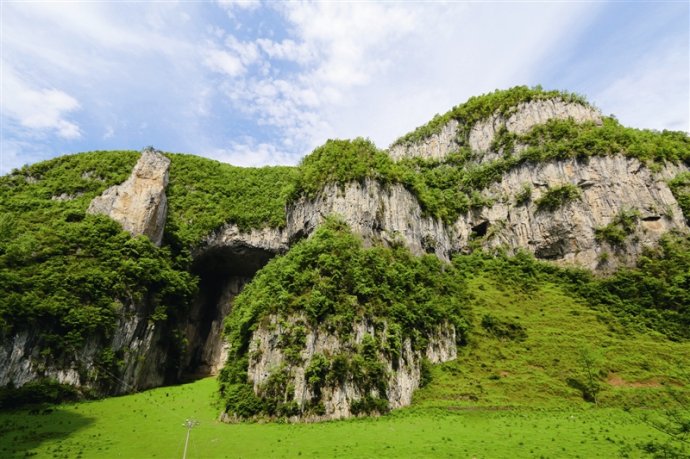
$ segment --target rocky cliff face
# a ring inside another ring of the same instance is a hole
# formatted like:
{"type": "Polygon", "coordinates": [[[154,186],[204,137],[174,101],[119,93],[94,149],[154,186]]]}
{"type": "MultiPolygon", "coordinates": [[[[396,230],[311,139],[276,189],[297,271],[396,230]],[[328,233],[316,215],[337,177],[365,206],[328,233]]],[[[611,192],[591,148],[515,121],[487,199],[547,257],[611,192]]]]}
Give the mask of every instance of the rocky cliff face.
{"type": "Polygon", "coordinates": [[[509,115],[494,114],[487,119],[476,123],[470,130],[468,141],[470,148],[475,151],[482,152],[488,151],[498,132],[504,127],[509,133],[518,134],[526,134],[534,125],[542,124],[552,119],[572,119],[579,123],[589,121],[601,124],[601,114],[594,108],[577,103],[567,102],[557,99],[549,99],[547,100],[539,100],[523,103],[515,107],[509,115]]]}
{"type": "Polygon", "coordinates": [[[105,214],[122,225],[124,229],[134,236],[145,235],[151,239],[157,246],[161,245],[167,210],[167,200],[165,191],[168,181],[168,173],[170,160],[154,149],[145,149],[142,153],[129,178],[121,184],[109,188],[91,202],[87,212],[97,214],[105,214]]]}
{"type": "MultiPolygon", "coordinates": [[[[222,323],[243,287],[271,257],[287,251],[294,242],[310,235],[327,216],[337,214],[368,244],[405,245],[415,254],[432,253],[443,260],[472,246],[530,251],[538,258],[605,271],[635,262],[644,247],[654,245],[668,231],[689,231],[682,212],[666,181],[690,169],[682,164],[653,169],[635,159],[618,155],[553,161],[536,164],[525,163],[509,171],[480,193],[489,205],[469,211],[451,224],[426,216],[415,195],[400,184],[384,185],[372,179],[340,185],[329,184],[313,198],[302,197],[287,205],[285,227],[254,229],[245,233],[231,222],[210,235],[194,253],[193,271],[201,277],[200,294],[179,326],[190,345],[182,359],[182,372],[213,374],[223,365],[228,351],[222,336],[222,323]],[[549,191],[567,185],[577,190],[575,199],[547,208],[539,205],[549,191]],[[607,238],[603,229],[618,225],[626,217],[623,240],[607,238]]],[[[290,379],[284,396],[302,409],[318,404],[324,408],[308,415],[314,420],[343,418],[353,414],[353,405],[367,397],[385,398],[390,408],[407,405],[420,382],[420,361],[442,362],[455,358],[455,330],[442,323],[424,350],[414,350],[409,340],[403,341],[398,360],[379,352],[378,357],[386,372],[386,390],[364,388],[349,378],[314,389],[304,374],[316,355],[331,356],[360,347],[365,336],[377,337],[377,331],[364,320],[353,325],[353,332],[347,336],[309,325],[297,363],[288,361],[280,340],[287,328],[306,321],[299,316],[264,321],[252,334],[248,375],[257,394],[265,391],[267,382],[276,372],[287,371],[290,379]]],[[[170,347],[164,343],[165,325],[148,320],[147,305],[132,302],[117,309],[117,328],[112,338],[88,341],[68,362],[47,360],[40,355],[41,343],[28,331],[15,334],[0,345],[0,387],[10,383],[18,386],[42,378],[53,378],[59,382],[88,388],[113,376],[103,370],[101,350],[110,349],[123,363],[110,384],[110,393],[122,393],[164,384],[170,360],[170,347]]],[[[457,139],[461,126],[452,119],[435,135],[413,144],[397,145],[388,150],[393,159],[416,157],[441,161],[464,144],[475,152],[472,167],[498,159],[503,153],[490,150],[500,130],[520,134],[547,120],[571,118],[578,122],[601,122],[601,115],[589,106],[553,99],[520,104],[507,114],[495,114],[468,129],[468,139],[457,139]]],[[[110,188],[92,201],[87,212],[109,215],[133,235],[145,235],[160,246],[167,212],[166,189],[170,160],[155,150],[145,150],[126,182],[110,188]]],[[[70,200],[72,196],[60,195],[55,200],[70,200]]]]}
{"type": "Polygon", "coordinates": [[[681,209],[666,183],[666,177],[688,168],[669,164],[665,170],[655,173],[635,159],[618,156],[605,157],[594,157],[585,162],[573,160],[524,165],[505,174],[502,179],[482,193],[495,204],[463,215],[454,225],[457,247],[462,250],[474,237],[485,247],[504,247],[513,252],[519,249],[530,251],[538,258],[595,269],[610,269],[618,265],[634,263],[644,246],[654,246],[661,236],[671,230],[687,231],[681,209]],[[579,191],[579,197],[553,210],[540,210],[537,204],[547,191],[565,184],[575,185],[579,191]],[[597,231],[614,223],[624,213],[634,215],[634,227],[622,244],[613,244],[597,235],[597,231]],[[527,202],[519,203],[519,194],[526,189],[532,190],[527,202]]]}
{"type": "Polygon", "coordinates": [[[484,160],[492,160],[498,158],[498,152],[490,152],[491,145],[499,131],[504,128],[510,133],[519,134],[524,134],[537,124],[542,124],[552,119],[566,119],[570,118],[578,122],[590,121],[601,124],[601,114],[594,108],[577,103],[565,102],[559,99],[550,99],[546,100],[537,100],[519,104],[508,115],[500,114],[495,114],[477,123],[470,128],[468,139],[459,139],[458,134],[460,126],[456,120],[452,119],[441,128],[440,132],[416,143],[394,145],[389,150],[390,156],[396,160],[415,157],[437,160],[442,160],[451,153],[457,152],[460,146],[460,141],[466,142],[470,149],[476,152],[481,152],[484,160]]]}
{"type": "Polygon", "coordinates": [[[383,366],[385,373],[385,388],[369,388],[351,373],[337,380],[328,378],[316,388],[305,374],[316,356],[324,356],[328,360],[340,354],[350,354],[368,337],[378,340],[386,334],[364,320],[355,323],[347,336],[341,336],[336,332],[308,326],[304,343],[299,350],[299,356],[297,364],[286,356],[287,352],[282,343],[282,337],[289,333],[297,325],[303,326],[307,323],[304,317],[293,316],[282,319],[272,315],[253,333],[249,351],[250,359],[248,371],[250,381],[258,395],[266,392],[272,376],[279,372],[289,374],[285,386],[285,401],[294,401],[301,411],[318,404],[323,409],[299,417],[299,419],[315,421],[338,419],[352,416],[357,410],[352,407],[368,396],[386,400],[389,409],[410,405],[414,390],[420,386],[421,362],[424,357],[432,363],[440,363],[456,358],[456,337],[454,328],[447,324],[440,324],[435,334],[429,337],[429,343],[424,351],[413,350],[410,340],[406,338],[398,352],[399,357],[394,358],[382,352],[378,352],[378,360],[383,366]]]}
{"type": "Polygon", "coordinates": [[[65,356],[59,360],[48,358],[41,354],[42,346],[39,337],[30,331],[22,331],[3,343],[0,349],[0,387],[9,384],[20,387],[27,383],[43,379],[50,379],[84,389],[103,390],[114,394],[127,393],[162,385],[166,378],[166,364],[169,358],[169,350],[162,340],[162,327],[148,320],[141,312],[144,307],[132,305],[120,306],[117,326],[111,339],[103,340],[93,337],[72,355],[65,356]],[[102,353],[104,349],[112,349],[112,354],[122,361],[122,366],[117,369],[110,368],[103,362],[102,353]]]}
{"type": "Polygon", "coordinates": [[[494,204],[465,213],[451,227],[438,220],[425,216],[416,198],[401,185],[384,186],[373,180],[348,184],[341,188],[335,185],[326,187],[315,199],[301,199],[288,207],[286,235],[276,232],[275,242],[309,234],[329,214],[339,214],[367,243],[382,242],[388,245],[402,243],[417,254],[434,253],[442,259],[448,259],[453,252],[463,251],[474,241],[485,247],[503,247],[512,252],[520,249],[529,251],[539,258],[596,269],[610,269],[618,265],[632,263],[645,246],[654,245],[662,235],[671,230],[687,231],[681,209],[666,183],[668,179],[689,168],[685,166],[669,164],[659,172],[653,171],[635,159],[618,156],[592,157],[584,163],[574,159],[537,164],[526,164],[508,172],[501,180],[482,192],[483,196],[494,204]],[[622,245],[612,246],[605,240],[597,240],[597,230],[611,224],[625,211],[637,214],[635,229],[622,245]],[[554,210],[539,210],[537,203],[547,190],[570,183],[580,189],[580,198],[554,210]],[[518,203],[518,195],[526,188],[530,189],[530,197],[525,203],[518,203]],[[605,253],[610,255],[605,263],[601,263],[605,253]]]}
{"type": "Polygon", "coordinates": [[[302,198],[290,205],[287,210],[287,225],[286,230],[289,240],[310,234],[328,215],[336,214],[343,218],[346,223],[369,244],[382,242],[388,245],[403,244],[416,254],[435,253],[439,258],[446,259],[454,248],[452,228],[446,228],[440,220],[422,216],[423,212],[416,198],[400,184],[385,186],[369,178],[362,183],[356,182],[340,187],[336,185],[329,185],[314,199],[302,198]]]}

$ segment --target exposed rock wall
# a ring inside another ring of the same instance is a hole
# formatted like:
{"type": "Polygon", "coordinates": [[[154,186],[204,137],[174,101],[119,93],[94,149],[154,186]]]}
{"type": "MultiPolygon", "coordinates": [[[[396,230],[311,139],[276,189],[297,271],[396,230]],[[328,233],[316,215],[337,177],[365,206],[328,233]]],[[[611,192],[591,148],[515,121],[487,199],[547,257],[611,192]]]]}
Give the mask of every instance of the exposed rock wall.
{"type": "Polygon", "coordinates": [[[472,236],[473,229],[483,225],[488,237],[484,238],[483,245],[490,247],[505,247],[512,251],[523,249],[534,253],[537,257],[594,269],[601,268],[609,269],[621,264],[632,264],[644,247],[656,244],[662,235],[673,229],[687,231],[682,213],[665,180],[665,176],[673,175],[670,169],[685,170],[684,166],[667,166],[664,173],[654,173],[637,160],[619,156],[593,157],[582,164],[575,159],[534,165],[528,164],[508,172],[501,180],[484,191],[484,195],[496,201],[493,205],[463,216],[454,225],[457,245],[461,248],[466,245],[472,236]],[[636,228],[621,247],[613,247],[604,241],[596,241],[595,230],[613,222],[622,211],[635,211],[640,213],[636,228]],[[564,184],[576,185],[581,192],[581,197],[553,211],[538,211],[536,201],[549,189],[564,184]],[[531,199],[525,205],[518,205],[516,196],[525,185],[532,189],[531,199]],[[603,264],[604,252],[612,256],[603,264]]]}
{"type": "Polygon", "coordinates": [[[369,179],[344,185],[329,185],[313,199],[301,198],[287,207],[287,228],[255,230],[250,233],[240,233],[232,225],[208,239],[209,247],[240,244],[283,251],[295,240],[307,236],[329,215],[338,214],[366,243],[403,244],[416,254],[435,253],[439,258],[447,260],[452,253],[464,250],[473,239],[482,238],[481,242],[484,247],[504,247],[510,251],[527,250],[539,258],[596,269],[610,269],[622,264],[632,264],[644,247],[656,244],[661,236],[671,230],[687,231],[682,212],[665,181],[688,169],[685,165],[667,164],[656,173],[635,159],[618,155],[590,158],[582,163],[575,159],[523,165],[505,174],[501,180],[481,193],[494,204],[462,215],[451,227],[439,220],[425,216],[415,196],[400,184],[384,185],[369,179]],[[639,211],[637,230],[618,248],[596,239],[595,230],[611,223],[623,211],[639,211]],[[569,183],[580,188],[580,198],[553,211],[538,211],[536,202],[547,190],[569,183]],[[526,204],[517,205],[517,194],[526,186],[531,189],[531,198],[526,204]],[[612,255],[606,264],[600,263],[605,253],[612,255]]]}
{"type": "Polygon", "coordinates": [[[484,152],[488,151],[490,146],[501,127],[505,126],[508,132],[520,135],[527,133],[534,125],[542,124],[552,119],[566,119],[570,118],[579,123],[588,121],[601,123],[601,114],[594,108],[577,103],[567,102],[557,99],[549,99],[545,100],[537,100],[519,104],[509,116],[497,114],[477,123],[471,128],[468,141],[470,148],[475,151],[484,152]]]}
{"type": "MultiPolygon", "coordinates": [[[[413,392],[419,387],[421,359],[426,358],[434,364],[456,359],[456,339],[454,327],[447,324],[440,324],[435,334],[429,337],[429,344],[424,352],[414,351],[409,339],[404,340],[397,365],[387,356],[381,353],[378,358],[384,364],[387,376],[387,390],[384,395],[375,390],[367,394],[351,376],[342,382],[321,387],[320,394],[314,394],[305,378],[305,372],[315,355],[319,354],[328,357],[343,353],[350,353],[360,345],[366,335],[373,337],[378,336],[374,326],[362,320],[353,325],[352,331],[345,337],[341,337],[335,332],[319,328],[308,327],[305,344],[300,353],[301,363],[295,366],[290,366],[290,381],[289,388],[295,388],[287,397],[296,402],[301,409],[318,397],[324,408],[323,414],[314,414],[300,417],[301,420],[325,420],[338,419],[352,416],[352,404],[368,395],[386,398],[391,409],[402,407],[410,404],[413,392]]],[[[248,353],[250,357],[248,372],[250,381],[253,385],[256,393],[260,393],[264,384],[275,371],[286,371],[286,358],[281,343],[281,337],[286,333],[286,329],[297,323],[307,323],[302,316],[292,316],[282,320],[275,316],[271,316],[262,322],[260,327],[253,333],[248,353]]]]}
{"type": "Polygon", "coordinates": [[[167,211],[167,200],[165,189],[168,183],[168,175],[170,160],[161,153],[152,149],[144,149],[129,178],[121,184],[110,187],[99,196],[92,200],[87,212],[97,214],[105,214],[122,225],[124,229],[134,236],[145,235],[151,239],[154,244],[161,246],[167,211]]]}
{"type": "Polygon", "coordinates": [[[140,308],[130,305],[120,307],[117,326],[111,340],[102,340],[96,337],[91,338],[71,355],[66,355],[57,362],[40,354],[43,347],[39,336],[31,331],[21,331],[5,342],[0,348],[0,387],[11,383],[16,387],[20,387],[29,382],[46,378],[85,389],[94,389],[99,390],[104,387],[98,382],[106,378],[109,384],[108,393],[126,393],[162,385],[165,380],[166,363],[168,358],[168,349],[161,340],[163,328],[150,321],[140,313],[140,308]],[[115,375],[99,361],[100,352],[109,347],[117,354],[122,356],[123,367],[115,375]]]}
{"type": "MultiPolygon", "coordinates": [[[[601,123],[601,114],[594,108],[577,103],[565,102],[559,99],[549,99],[532,101],[518,104],[508,116],[502,115],[497,113],[484,120],[477,122],[470,130],[467,143],[473,151],[484,153],[485,161],[496,159],[498,152],[489,152],[489,148],[500,129],[504,127],[511,133],[524,134],[537,124],[542,124],[551,119],[566,119],[571,118],[577,122],[591,121],[597,123],[601,123]]],[[[459,123],[455,120],[451,120],[443,126],[440,132],[420,141],[415,143],[394,145],[389,148],[388,152],[391,157],[396,160],[409,157],[418,157],[426,159],[440,160],[459,149],[458,136],[459,123]]]]}
{"type": "Polygon", "coordinates": [[[450,153],[457,150],[458,146],[457,141],[457,134],[459,123],[452,118],[447,124],[442,127],[439,133],[430,136],[417,143],[392,145],[388,151],[389,155],[395,160],[411,157],[420,157],[430,159],[441,160],[450,153]]]}
{"type": "Polygon", "coordinates": [[[400,243],[406,245],[414,254],[433,253],[445,260],[454,248],[452,229],[446,228],[440,220],[423,216],[422,210],[415,196],[399,184],[384,186],[374,180],[368,179],[362,183],[354,182],[341,187],[337,185],[329,185],[314,199],[301,198],[289,206],[287,212],[287,233],[290,239],[310,234],[328,215],[336,214],[343,218],[355,233],[361,235],[365,243],[382,242],[389,245],[400,243]]]}
{"type": "Polygon", "coordinates": [[[243,232],[234,224],[227,224],[205,238],[203,245],[200,251],[204,251],[215,248],[226,247],[238,247],[243,246],[255,248],[271,252],[280,253],[286,251],[289,247],[288,233],[282,229],[266,227],[259,229],[252,229],[247,232],[243,232]]]}

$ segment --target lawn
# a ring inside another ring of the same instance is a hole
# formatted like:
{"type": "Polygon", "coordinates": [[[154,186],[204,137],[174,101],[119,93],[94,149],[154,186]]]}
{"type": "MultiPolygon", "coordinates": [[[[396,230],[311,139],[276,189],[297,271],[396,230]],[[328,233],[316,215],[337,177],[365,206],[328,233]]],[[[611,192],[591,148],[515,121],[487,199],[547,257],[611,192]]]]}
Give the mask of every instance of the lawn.
{"type": "Polygon", "coordinates": [[[598,409],[588,407],[542,410],[515,409],[509,410],[411,407],[384,417],[312,424],[224,424],[217,421],[217,410],[212,406],[217,382],[210,378],[188,384],[156,389],[132,395],[60,406],[45,414],[30,414],[26,410],[0,413],[0,456],[10,458],[30,456],[64,458],[167,458],[182,457],[186,431],[182,423],[192,417],[200,422],[191,432],[187,458],[344,457],[600,457],[616,457],[624,445],[658,437],[658,433],[641,421],[639,412],[614,408],[598,409]]]}

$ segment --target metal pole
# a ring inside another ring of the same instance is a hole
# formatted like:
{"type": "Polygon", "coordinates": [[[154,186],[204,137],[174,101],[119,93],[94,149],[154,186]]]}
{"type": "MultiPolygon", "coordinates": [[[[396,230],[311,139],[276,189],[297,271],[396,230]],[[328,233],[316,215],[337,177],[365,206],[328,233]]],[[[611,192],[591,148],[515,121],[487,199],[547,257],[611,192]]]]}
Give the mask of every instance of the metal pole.
{"type": "Polygon", "coordinates": [[[183,426],[187,427],[187,432],[186,437],[182,459],[186,459],[187,452],[189,439],[191,430],[194,427],[199,424],[197,420],[191,419],[187,419],[183,425],[183,426]]]}

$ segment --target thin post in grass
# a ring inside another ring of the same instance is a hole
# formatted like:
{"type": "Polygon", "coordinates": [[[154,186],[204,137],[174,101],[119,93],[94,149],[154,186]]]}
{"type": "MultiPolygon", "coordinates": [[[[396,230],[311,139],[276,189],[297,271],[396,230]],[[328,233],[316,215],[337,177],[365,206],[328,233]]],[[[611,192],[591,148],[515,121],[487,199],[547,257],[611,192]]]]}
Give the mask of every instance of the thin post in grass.
{"type": "Polygon", "coordinates": [[[182,459],[186,459],[187,452],[189,439],[191,430],[196,426],[199,425],[199,422],[193,419],[186,419],[184,423],[183,422],[183,426],[188,428],[187,429],[186,438],[184,448],[183,455],[182,459]]]}

